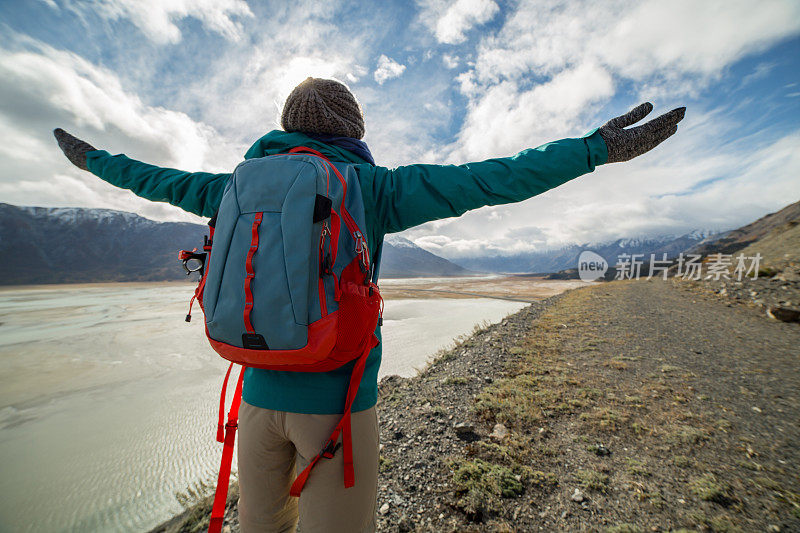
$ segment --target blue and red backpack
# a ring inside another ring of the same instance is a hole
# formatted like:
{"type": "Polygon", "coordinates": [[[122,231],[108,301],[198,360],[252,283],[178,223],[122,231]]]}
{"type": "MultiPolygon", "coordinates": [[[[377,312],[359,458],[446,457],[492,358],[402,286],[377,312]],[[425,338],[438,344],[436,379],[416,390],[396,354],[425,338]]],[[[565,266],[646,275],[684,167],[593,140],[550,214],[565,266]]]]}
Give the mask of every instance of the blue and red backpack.
{"type": "Polygon", "coordinates": [[[222,528],[245,367],[296,372],[326,372],[355,360],[341,419],[320,452],[298,476],[291,488],[291,496],[299,496],[315,464],[322,458],[332,459],[342,436],[345,488],[354,485],[351,427],[351,410],[369,353],[379,342],[374,332],[381,319],[383,302],[377,287],[364,230],[365,217],[358,177],[350,164],[333,163],[316,150],[299,146],[288,153],[247,160],[238,165],[225,187],[218,212],[209,223],[210,233],[201,252],[183,250],[178,255],[185,265],[197,259],[201,278],[191,302],[197,299],[204,313],[206,334],[213,349],[230,362],[222,389],[217,439],[224,446],[209,531],[218,532],[222,528]],[[223,418],[227,383],[234,363],[242,366],[227,419],[223,418]]]}

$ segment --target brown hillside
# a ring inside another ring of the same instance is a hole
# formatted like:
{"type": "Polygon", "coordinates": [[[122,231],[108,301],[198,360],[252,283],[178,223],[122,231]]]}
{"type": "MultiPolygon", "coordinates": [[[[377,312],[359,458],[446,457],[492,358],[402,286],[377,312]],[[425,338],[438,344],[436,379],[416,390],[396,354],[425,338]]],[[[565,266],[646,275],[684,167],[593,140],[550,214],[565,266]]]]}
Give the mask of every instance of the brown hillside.
{"type": "MultiPolygon", "coordinates": [[[[800,222],[800,200],[785,207],[777,212],[769,214],[747,225],[724,234],[720,237],[714,237],[702,241],[688,250],[689,253],[707,255],[715,253],[732,254],[738,252],[753,243],[769,235],[777,235],[793,227],[800,222]]],[[[772,242],[777,245],[780,241],[776,240],[772,242]]]]}
{"type": "Polygon", "coordinates": [[[764,237],[742,249],[741,253],[748,257],[755,256],[757,252],[762,255],[761,265],[776,270],[782,270],[791,263],[800,264],[800,220],[793,220],[773,230],[764,237]]]}

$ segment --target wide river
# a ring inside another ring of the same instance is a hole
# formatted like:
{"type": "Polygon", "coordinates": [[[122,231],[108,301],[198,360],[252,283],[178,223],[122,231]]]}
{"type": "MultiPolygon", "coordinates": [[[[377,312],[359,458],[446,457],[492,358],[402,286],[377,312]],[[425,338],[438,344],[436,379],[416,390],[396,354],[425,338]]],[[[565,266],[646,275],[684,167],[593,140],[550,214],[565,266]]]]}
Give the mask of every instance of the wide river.
{"type": "MultiPolygon", "coordinates": [[[[203,331],[201,311],[195,306],[195,320],[188,324],[183,321],[193,284],[94,284],[0,289],[0,531],[30,532],[84,531],[143,531],[182,510],[174,494],[215,475],[221,447],[214,440],[219,391],[226,363],[208,347],[203,331]]],[[[457,336],[469,333],[478,322],[495,322],[524,307],[525,303],[484,298],[460,299],[404,299],[385,301],[382,376],[393,374],[411,376],[439,349],[450,345],[457,336]]]]}

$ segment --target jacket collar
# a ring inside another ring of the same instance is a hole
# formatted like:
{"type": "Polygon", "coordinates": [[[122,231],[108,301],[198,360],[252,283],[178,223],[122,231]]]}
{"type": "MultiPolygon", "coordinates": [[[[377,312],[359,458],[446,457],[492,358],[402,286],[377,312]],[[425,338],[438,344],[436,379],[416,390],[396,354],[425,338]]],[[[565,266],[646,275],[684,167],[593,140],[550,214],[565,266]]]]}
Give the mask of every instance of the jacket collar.
{"type": "Polygon", "coordinates": [[[288,152],[292,148],[300,146],[306,146],[320,152],[332,161],[357,164],[368,163],[348,150],[313,139],[299,132],[292,132],[288,133],[280,130],[273,130],[263,136],[255,142],[245,154],[245,159],[251,159],[288,152]]]}

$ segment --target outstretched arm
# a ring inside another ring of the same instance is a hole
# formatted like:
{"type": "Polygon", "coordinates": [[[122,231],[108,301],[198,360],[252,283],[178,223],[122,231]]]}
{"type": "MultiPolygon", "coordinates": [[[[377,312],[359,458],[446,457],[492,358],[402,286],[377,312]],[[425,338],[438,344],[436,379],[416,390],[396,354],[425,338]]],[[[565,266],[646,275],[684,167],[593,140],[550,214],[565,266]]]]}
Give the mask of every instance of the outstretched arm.
{"type": "Polygon", "coordinates": [[[81,169],[89,171],[115,186],[131,190],[137,195],[152,201],[167,202],[189,212],[202,216],[211,217],[217,210],[229,173],[217,174],[202,172],[188,172],[175,169],[159,167],[131,159],[122,154],[113,156],[103,150],[97,150],[92,146],[59,128],[53,131],[60,147],[69,160],[81,169]]]}
{"type": "Polygon", "coordinates": [[[460,165],[411,165],[390,169],[376,167],[372,186],[373,202],[386,233],[398,232],[428,221],[460,215],[469,210],[484,206],[518,202],[542,193],[577,177],[593,171],[596,165],[627,160],[648,151],[677,131],[677,123],[683,118],[685,108],[679,108],[636,128],[623,129],[644,117],[652,108],[652,104],[647,103],[639,106],[627,114],[616,118],[584,137],[564,139],[520,152],[513,156],[460,165]]]}

